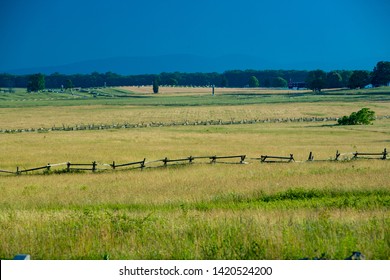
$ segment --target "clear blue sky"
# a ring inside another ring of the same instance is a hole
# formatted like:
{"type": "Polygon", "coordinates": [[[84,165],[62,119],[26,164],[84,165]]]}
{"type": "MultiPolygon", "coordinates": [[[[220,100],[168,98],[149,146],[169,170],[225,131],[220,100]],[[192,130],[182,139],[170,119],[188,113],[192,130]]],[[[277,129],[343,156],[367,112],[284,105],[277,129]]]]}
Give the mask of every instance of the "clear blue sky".
{"type": "MultiPolygon", "coordinates": [[[[124,56],[149,56],[169,54],[190,54],[215,57],[222,55],[237,54],[255,56],[268,61],[277,68],[292,69],[372,69],[379,60],[390,60],[390,0],[276,0],[242,0],[238,1],[220,0],[163,0],[134,1],[130,0],[2,0],[0,4],[0,70],[67,64],[85,60],[124,56]]],[[[264,68],[260,64],[258,69],[264,68]]]]}

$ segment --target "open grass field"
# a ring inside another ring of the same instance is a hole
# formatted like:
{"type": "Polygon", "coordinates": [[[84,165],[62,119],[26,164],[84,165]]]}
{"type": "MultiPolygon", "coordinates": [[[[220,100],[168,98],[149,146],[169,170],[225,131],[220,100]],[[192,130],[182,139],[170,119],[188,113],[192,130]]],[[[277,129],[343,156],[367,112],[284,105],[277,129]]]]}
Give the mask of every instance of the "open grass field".
{"type": "MultiPolygon", "coordinates": [[[[52,174],[45,175],[40,171],[26,175],[0,174],[0,258],[11,258],[18,253],[28,253],[35,259],[288,259],[312,258],[344,259],[354,251],[360,251],[369,259],[390,259],[390,160],[321,161],[305,162],[310,151],[314,153],[315,160],[334,158],[337,149],[343,154],[357,151],[381,152],[385,147],[390,148],[390,119],[382,119],[369,126],[333,126],[334,122],[314,123],[269,123],[211,126],[156,127],[94,131],[59,131],[44,133],[30,133],[0,134],[0,169],[13,170],[18,166],[26,168],[69,161],[78,162],[120,163],[146,159],[179,158],[191,156],[232,155],[246,154],[248,164],[209,164],[206,160],[191,164],[146,169],[52,174]],[[253,159],[265,155],[288,155],[294,153],[295,163],[265,164],[253,159]]],[[[142,98],[109,97],[37,100],[13,101],[7,94],[0,103],[0,128],[17,128],[49,126],[67,124],[219,119],[272,118],[311,116],[335,116],[346,115],[363,107],[369,107],[379,115],[390,115],[388,93],[382,89],[380,94],[344,92],[333,96],[315,96],[305,93],[297,101],[285,94],[269,95],[274,102],[264,101],[259,97],[248,103],[240,103],[232,91],[215,104],[195,98],[197,94],[175,93],[165,97],[141,93],[128,93],[148,96],[146,104],[138,103],[142,98]]]]}
{"type": "Polygon", "coordinates": [[[119,87],[90,91],[102,93],[94,99],[89,93],[75,92],[72,96],[69,92],[63,93],[51,93],[27,94],[21,89],[14,94],[0,94],[0,129],[14,129],[43,128],[92,124],[110,124],[163,122],[167,123],[172,122],[216,120],[225,121],[276,118],[325,117],[339,117],[364,107],[368,107],[375,111],[378,117],[390,115],[390,90],[385,88],[357,91],[334,91],[321,95],[314,95],[306,91],[251,89],[216,89],[217,95],[211,97],[210,88],[177,88],[171,87],[163,88],[161,94],[152,94],[151,87],[119,87]]]}
{"type": "MultiPolygon", "coordinates": [[[[271,94],[296,94],[309,93],[311,90],[299,90],[279,89],[257,88],[221,88],[215,87],[215,93],[224,95],[225,94],[254,94],[258,95],[271,94]]],[[[210,95],[212,91],[211,87],[169,87],[160,86],[159,89],[159,93],[166,95],[175,95],[180,94],[181,96],[186,95],[210,95]]],[[[130,86],[128,87],[119,87],[118,89],[129,91],[135,94],[149,94],[153,91],[152,86],[145,86],[141,87],[135,86],[130,86]]]]}

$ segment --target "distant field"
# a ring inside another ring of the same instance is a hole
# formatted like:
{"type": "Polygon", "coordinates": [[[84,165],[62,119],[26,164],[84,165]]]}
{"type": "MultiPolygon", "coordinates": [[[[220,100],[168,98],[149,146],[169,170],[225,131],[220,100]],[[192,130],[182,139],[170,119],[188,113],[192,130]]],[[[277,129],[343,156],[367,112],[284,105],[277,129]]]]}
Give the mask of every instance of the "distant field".
{"type": "MultiPolygon", "coordinates": [[[[0,133],[0,169],[15,170],[16,166],[27,168],[68,161],[75,162],[124,163],[129,161],[216,155],[247,155],[247,164],[218,163],[210,165],[207,160],[189,164],[138,170],[128,170],[51,174],[44,175],[42,171],[26,175],[0,174],[0,258],[10,258],[19,253],[28,253],[35,259],[289,259],[311,258],[342,259],[359,250],[369,259],[390,259],[390,183],[388,174],[390,160],[322,161],[306,162],[309,152],[313,151],[315,160],[331,160],[339,149],[343,158],[352,157],[352,152],[359,151],[380,152],[390,148],[390,119],[382,119],[369,126],[333,126],[334,122],[312,123],[265,123],[229,125],[160,127],[94,131],[61,131],[42,133],[0,133]],[[263,164],[254,159],[263,155],[288,155],[294,153],[295,163],[263,164]]],[[[340,116],[365,107],[371,108],[379,115],[389,115],[390,103],[385,91],[349,92],[338,92],[328,96],[304,93],[291,99],[288,94],[270,95],[264,98],[274,102],[262,101],[260,94],[249,95],[251,102],[241,103],[241,93],[227,93],[215,104],[211,96],[205,100],[189,93],[173,93],[169,96],[132,92],[118,88],[102,90],[105,95],[94,98],[85,93],[85,98],[66,95],[67,100],[57,100],[52,93],[44,93],[54,100],[20,100],[26,94],[18,93],[18,101],[12,101],[12,96],[1,94],[0,109],[0,128],[39,127],[65,124],[167,121],[217,119],[274,118],[312,116],[340,116]],[[120,97],[121,95],[145,97],[120,97]]]]}
{"type": "Polygon", "coordinates": [[[306,91],[257,89],[226,89],[216,88],[216,94],[212,97],[210,88],[161,88],[161,93],[157,94],[152,93],[151,88],[145,87],[116,87],[110,88],[86,89],[82,91],[78,91],[58,93],[53,92],[33,93],[29,94],[23,89],[17,89],[14,94],[4,93],[0,93],[0,108],[19,108],[34,107],[57,106],[80,106],[101,105],[126,106],[124,105],[144,106],[184,107],[193,106],[215,106],[267,104],[296,103],[312,103],[335,102],[349,103],[356,102],[390,102],[390,88],[388,87],[364,90],[354,90],[326,91],[322,94],[314,94],[310,91],[306,91]]]}
{"type": "MultiPolygon", "coordinates": [[[[309,90],[299,90],[279,89],[257,88],[221,88],[215,87],[215,94],[232,94],[230,93],[239,94],[296,94],[312,92],[309,90]]],[[[193,94],[208,95],[212,95],[212,87],[169,87],[159,86],[159,94],[166,94],[173,95],[179,94],[181,95],[186,94],[195,95],[193,94]]],[[[152,86],[144,86],[140,87],[136,86],[129,86],[127,87],[117,87],[120,89],[131,92],[137,94],[151,94],[153,91],[152,86]]]]}
{"type": "Polygon", "coordinates": [[[311,93],[292,91],[287,94],[285,90],[245,89],[216,89],[217,92],[224,91],[220,95],[212,96],[204,91],[210,91],[210,88],[163,88],[162,91],[170,91],[170,93],[152,94],[149,87],[122,87],[96,90],[91,91],[102,93],[95,98],[89,93],[50,93],[28,94],[19,89],[16,94],[0,94],[0,111],[0,129],[13,129],[44,128],[91,124],[101,124],[157,122],[221,120],[223,121],[253,119],[315,117],[340,117],[364,107],[368,107],[375,111],[378,116],[390,115],[390,89],[373,90],[332,92],[321,95],[316,95],[311,93]],[[19,108],[23,108],[22,115],[19,108]],[[270,94],[277,91],[279,94],[270,94]]]}
{"type": "Polygon", "coordinates": [[[317,104],[297,103],[244,105],[210,106],[167,107],[153,106],[138,106],[126,105],[122,106],[108,105],[68,106],[47,106],[38,108],[34,107],[28,107],[23,109],[23,114],[20,114],[20,108],[8,108],[0,109],[0,129],[12,129],[45,128],[80,125],[95,124],[119,124],[130,123],[132,124],[158,122],[168,123],[189,121],[190,122],[212,120],[220,120],[224,121],[239,120],[266,119],[312,117],[331,117],[336,118],[368,106],[370,108],[375,111],[377,116],[381,116],[390,115],[390,103],[378,102],[369,103],[365,102],[345,103],[334,103],[321,103],[317,104]]]}

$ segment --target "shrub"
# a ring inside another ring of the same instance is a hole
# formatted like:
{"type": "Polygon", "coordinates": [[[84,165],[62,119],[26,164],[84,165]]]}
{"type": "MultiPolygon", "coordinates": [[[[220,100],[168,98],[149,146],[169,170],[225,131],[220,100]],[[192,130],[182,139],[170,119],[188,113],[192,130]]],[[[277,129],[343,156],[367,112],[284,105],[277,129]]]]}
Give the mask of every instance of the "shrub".
{"type": "Polygon", "coordinates": [[[357,112],[355,112],[351,113],[349,117],[347,116],[343,116],[342,118],[338,119],[338,124],[341,125],[365,125],[372,124],[372,123],[375,119],[375,112],[370,110],[369,108],[363,108],[357,112]]]}

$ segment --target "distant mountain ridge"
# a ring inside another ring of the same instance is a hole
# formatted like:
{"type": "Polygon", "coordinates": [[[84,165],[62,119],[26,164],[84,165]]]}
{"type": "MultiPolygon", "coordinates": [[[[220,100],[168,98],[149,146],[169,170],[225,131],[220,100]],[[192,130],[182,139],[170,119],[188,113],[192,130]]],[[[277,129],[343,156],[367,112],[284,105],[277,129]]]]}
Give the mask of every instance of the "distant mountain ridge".
{"type": "Polygon", "coordinates": [[[270,68],[275,69],[268,61],[253,56],[241,55],[228,55],[216,57],[211,57],[183,54],[177,54],[173,55],[150,56],[130,57],[116,57],[103,59],[89,60],[63,65],[43,67],[39,67],[9,70],[4,72],[15,74],[29,74],[36,73],[51,74],[57,72],[63,74],[89,74],[93,72],[97,72],[102,73],[111,72],[123,75],[152,74],[158,74],[164,72],[186,72],[190,73],[199,72],[216,72],[220,73],[229,70],[262,69],[270,68]]]}
{"type": "Polygon", "coordinates": [[[89,74],[93,72],[103,73],[110,72],[122,75],[159,74],[163,72],[175,72],[194,73],[198,72],[209,73],[213,72],[222,73],[228,70],[310,70],[321,69],[326,71],[343,69],[346,70],[372,70],[376,63],[384,59],[369,57],[365,58],[360,61],[335,61],[318,58],[318,61],[304,60],[298,57],[290,59],[283,59],[282,57],[265,59],[255,56],[238,54],[234,54],[212,57],[188,54],[174,54],[170,55],[148,56],[117,57],[89,60],[82,61],[68,64],[27,68],[11,69],[0,69],[0,73],[6,73],[20,75],[38,73],[42,73],[48,75],[57,72],[61,74],[89,74]],[[344,65],[356,65],[352,68],[344,67],[344,65]]]}

